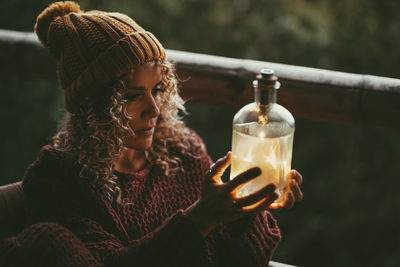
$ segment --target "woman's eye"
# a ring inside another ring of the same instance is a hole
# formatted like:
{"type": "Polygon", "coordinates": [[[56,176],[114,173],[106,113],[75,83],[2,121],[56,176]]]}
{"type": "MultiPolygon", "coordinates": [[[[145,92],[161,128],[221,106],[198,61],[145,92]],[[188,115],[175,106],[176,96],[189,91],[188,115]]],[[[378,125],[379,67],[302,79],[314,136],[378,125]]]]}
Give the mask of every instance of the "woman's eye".
{"type": "Polygon", "coordinates": [[[128,101],[133,101],[137,100],[140,96],[140,94],[127,94],[123,97],[128,101]]]}
{"type": "Polygon", "coordinates": [[[153,90],[153,95],[158,95],[160,93],[165,92],[166,89],[162,87],[155,87],[153,90]]]}

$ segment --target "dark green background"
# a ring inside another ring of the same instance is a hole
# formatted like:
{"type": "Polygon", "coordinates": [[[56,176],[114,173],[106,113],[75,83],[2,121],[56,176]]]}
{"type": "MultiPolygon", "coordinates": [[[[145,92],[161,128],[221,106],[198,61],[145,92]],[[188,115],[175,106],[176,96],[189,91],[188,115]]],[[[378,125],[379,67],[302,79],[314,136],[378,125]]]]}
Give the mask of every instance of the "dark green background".
{"type": "MultiPolygon", "coordinates": [[[[121,11],[133,17],[140,25],[154,33],[166,48],[239,58],[247,58],[266,61],[399,78],[400,48],[399,14],[400,1],[362,0],[308,0],[157,0],[113,1],[88,0],[79,2],[83,10],[95,9],[111,11],[121,11]]],[[[400,184],[400,133],[381,129],[368,129],[334,124],[297,120],[294,148],[293,166],[304,175],[303,191],[305,196],[303,201],[290,210],[274,211],[281,227],[283,239],[274,256],[277,261],[304,266],[398,266],[400,259],[400,197],[398,191],[400,184]]],[[[34,159],[40,147],[49,142],[63,111],[62,92],[57,85],[36,81],[23,81],[8,77],[0,76],[1,96],[0,100],[1,128],[1,184],[19,180],[28,164],[34,159]]],[[[194,104],[189,102],[187,106],[190,113],[186,118],[188,125],[198,131],[205,141],[214,160],[222,156],[230,149],[231,121],[236,110],[212,106],[194,104]]],[[[0,19],[0,28],[25,31],[32,31],[36,17],[51,1],[34,1],[10,0],[1,4],[0,19]]]]}

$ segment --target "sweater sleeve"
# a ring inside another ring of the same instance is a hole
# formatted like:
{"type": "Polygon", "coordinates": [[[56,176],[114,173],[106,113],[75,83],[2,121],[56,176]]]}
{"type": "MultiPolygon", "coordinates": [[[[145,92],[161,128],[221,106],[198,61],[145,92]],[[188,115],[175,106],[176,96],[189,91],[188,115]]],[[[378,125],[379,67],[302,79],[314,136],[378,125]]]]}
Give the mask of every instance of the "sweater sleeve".
{"type": "Polygon", "coordinates": [[[251,267],[262,266],[267,266],[281,238],[280,232],[275,220],[269,212],[266,211],[255,216],[248,216],[232,223],[220,227],[214,230],[207,238],[207,244],[211,253],[212,261],[218,266],[247,266],[251,267]]]}
{"type": "MultiPolygon", "coordinates": [[[[73,183],[73,174],[65,160],[57,159],[57,155],[49,155],[49,151],[44,150],[38,159],[26,172],[23,183],[27,213],[30,223],[50,222],[62,226],[71,231],[84,245],[97,260],[107,266],[193,266],[193,263],[197,263],[201,266],[207,266],[208,259],[205,252],[205,245],[201,235],[191,221],[187,220],[182,210],[178,211],[157,228],[141,238],[136,240],[131,240],[122,234],[114,225],[108,214],[99,212],[99,208],[86,196],[80,187],[73,183]]],[[[52,246],[52,242],[48,242],[48,246],[52,246]]],[[[30,235],[33,240],[35,235],[30,235]]]]}
{"type": "Polygon", "coordinates": [[[201,235],[192,223],[184,217],[183,211],[178,211],[154,231],[137,240],[131,240],[126,243],[122,242],[117,236],[106,231],[98,222],[82,217],[71,220],[68,224],[75,232],[75,233],[91,252],[95,258],[107,266],[208,266],[208,259],[205,253],[205,246],[201,235]]]}
{"type": "Polygon", "coordinates": [[[99,261],[95,259],[89,250],[85,246],[70,230],[58,224],[46,222],[41,222],[27,227],[15,237],[11,237],[0,241],[0,266],[22,266],[67,266],[86,267],[103,266],[99,261]]]}

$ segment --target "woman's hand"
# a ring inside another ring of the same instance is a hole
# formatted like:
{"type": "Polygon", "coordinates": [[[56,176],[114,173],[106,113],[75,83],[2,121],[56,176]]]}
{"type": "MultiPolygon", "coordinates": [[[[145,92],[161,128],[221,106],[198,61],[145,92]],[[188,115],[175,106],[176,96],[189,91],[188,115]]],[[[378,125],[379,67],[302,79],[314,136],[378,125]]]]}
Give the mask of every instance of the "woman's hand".
{"type": "Polygon", "coordinates": [[[230,165],[231,159],[231,153],[228,153],[225,157],[220,159],[214,164],[206,175],[202,190],[200,199],[198,200],[185,211],[187,215],[196,225],[204,237],[219,223],[224,223],[236,220],[246,215],[251,214],[258,213],[268,208],[275,200],[279,196],[274,192],[276,188],[272,183],[268,185],[256,192],[245,197],[240,198],[236,198],[236,192],[241,185],[255,178],[261,174],[260,168],[252,168],[240,174],[228,182],[222,184],[221,177],[225,170],[230,165]]]}
{"type": "Polygon", "coordinates": [[[290,178],[287,185],[287,190],[285,193],[285,195],[283,203],[272,203],[269,208],[272,209],[278,209],[283,207],[288,208],[292,208],[295,202],[300,202],[303,198],[303,194],[300,188],[300,184],[301,185],[303,180],[302,176],[299,172],[295,170],[291,170],[290,174],[290,178]]]}

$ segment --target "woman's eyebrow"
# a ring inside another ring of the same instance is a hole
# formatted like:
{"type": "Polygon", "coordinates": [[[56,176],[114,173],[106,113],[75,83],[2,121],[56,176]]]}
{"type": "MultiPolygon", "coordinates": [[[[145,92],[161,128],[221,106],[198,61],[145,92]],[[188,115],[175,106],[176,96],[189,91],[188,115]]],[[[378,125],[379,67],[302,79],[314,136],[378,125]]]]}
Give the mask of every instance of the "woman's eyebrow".
{"type": "MultiPolygon", "coordinates": [[[[142,86],[132,87],[131,88],[128,84],[127,89],[130,90],[146,90],[146,88],[142,86]]],[[[155,87],[159,86],[162,82],[163,81],[159,81],[154,87],[155,87]]]]}

